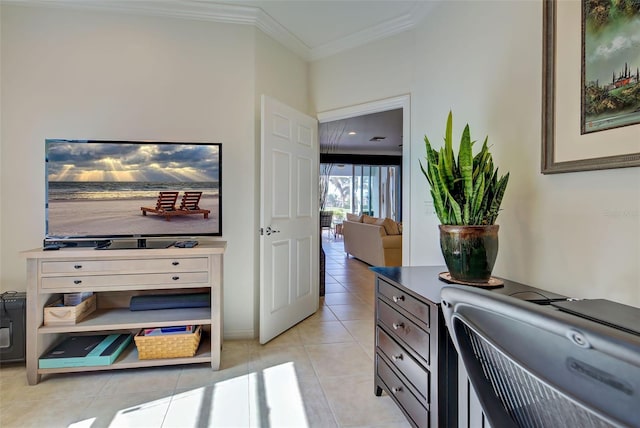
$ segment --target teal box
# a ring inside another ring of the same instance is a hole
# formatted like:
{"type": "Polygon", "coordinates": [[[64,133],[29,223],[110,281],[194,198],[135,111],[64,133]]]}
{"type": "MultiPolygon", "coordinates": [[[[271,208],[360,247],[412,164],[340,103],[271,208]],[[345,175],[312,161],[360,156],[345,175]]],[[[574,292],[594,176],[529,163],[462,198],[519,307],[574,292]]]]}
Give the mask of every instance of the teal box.
{"type": "Polygon", "coordinates": [[[112,364],[122,352],[132,342],[132,335],[127,333],[120,334],[79,336],[69,336],[42,356],[39,360],[39,368],[62,368],[92,366],[100,366],[112,364]]]}

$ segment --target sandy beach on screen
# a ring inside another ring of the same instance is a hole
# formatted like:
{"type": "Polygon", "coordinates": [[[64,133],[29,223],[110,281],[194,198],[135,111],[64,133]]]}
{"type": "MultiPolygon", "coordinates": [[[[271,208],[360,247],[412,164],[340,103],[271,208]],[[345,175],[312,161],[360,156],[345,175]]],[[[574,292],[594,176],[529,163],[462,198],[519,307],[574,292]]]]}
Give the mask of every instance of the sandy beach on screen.
{"type": "Polygon", "coordinates": [[[70,236],[140,235],[151,234],[155,235],[170,234],[195,235],[218,232],[218,197],[204,195],[200,201],[200,208],[210,210],[209,219],[204,219],[204,214],[174,215],[168,221],[163,217],[150,213],[143,217],[141,207],[155,207],[157,199],[99,200],[53,201],[49,203],[48,221],[49,225],[49,233],[59,236],[70,236]]]}

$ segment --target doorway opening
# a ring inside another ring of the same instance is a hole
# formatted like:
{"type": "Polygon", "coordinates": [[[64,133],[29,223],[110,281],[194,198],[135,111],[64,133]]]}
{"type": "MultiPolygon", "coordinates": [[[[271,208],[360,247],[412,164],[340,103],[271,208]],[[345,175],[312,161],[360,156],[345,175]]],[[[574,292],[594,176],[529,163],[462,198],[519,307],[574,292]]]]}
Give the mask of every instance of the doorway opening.
{"type": "Polygon", "coordinates": [[[355,214],[367,214],[378,217],[388,217],[403,224],[403,265],[408,265],[410,244],[410,222],[408,198],[402,196],[410,193],[410,95],[397,97],[329,111],[318,114],[319,126],[320,166],[320,208],[334,211],[338,224],[348,211],[355,214]]]}

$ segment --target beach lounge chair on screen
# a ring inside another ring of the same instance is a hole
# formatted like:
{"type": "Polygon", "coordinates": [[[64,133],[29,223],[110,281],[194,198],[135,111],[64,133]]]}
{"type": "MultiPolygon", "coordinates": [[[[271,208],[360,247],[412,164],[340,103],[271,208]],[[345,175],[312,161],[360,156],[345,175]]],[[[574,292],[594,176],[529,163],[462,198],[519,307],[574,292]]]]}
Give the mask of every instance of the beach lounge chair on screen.
{"type": "Polygon", "coordinates": [[[200,200],[203,192],[189,191],[185,191],[182,198],[180,206],[178,210],[180,212],[183,214],[203,214],[205,219],[207,219],[211,210],[201,209],[199,206],[200,200]]]}
{"type": "Polygon", "coordinates": [[[175,191],[166,191],[164,192],[160,192],[157,201],[156,206],[152,208],[150,207],[141,207],[142,214],[146,216],[148,212],[157,214],[165,217],[166,220],[169,221],[171,215],[176,215],[176,204],[179,192],[175,191]]]}

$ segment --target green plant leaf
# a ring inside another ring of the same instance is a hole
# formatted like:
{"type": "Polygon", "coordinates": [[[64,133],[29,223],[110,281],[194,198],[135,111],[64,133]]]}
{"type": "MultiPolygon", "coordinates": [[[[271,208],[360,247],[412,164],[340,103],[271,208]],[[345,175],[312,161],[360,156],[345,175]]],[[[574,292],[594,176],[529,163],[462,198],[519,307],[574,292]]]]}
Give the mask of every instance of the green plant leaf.
{"type": "Polygon", "coordinates": [[[448,221],[448,211],[446,207],[446,190],[438,173],[435,165],[429,163],[429,172],[432,178],[433,183],[431,188],[434,205],[435,210],[437,215],[441,222],[448,221]]]}
{"type": "Polygon", "coordinates": [[[435,192],[432,187],[431,192],[432,198],[434,202],[434,208],[437,216],[441,223],[442,224],[448,224],[449,219],[448,212],[445,207],[444,204],[440,198],[440,195],[435,192]]]}
{"type": "Polygon", "coordinates": [[[426,134],[424,138],[425,144],[426,155],[425,159],[427,163],[427,168],[425,168],[420,161],[420,166],[423,174],[426,178],[431,187],[433,185],[433,180],[431,175],[428,170],[428,165],[434,164],[438,164],[438,156],[437,152],[433,150],[428,139],[426,134]]]}
{"type": "MultiPolygon", "coordinates": [[[[509,177],[509,173],[501,177],[498,181],[495,187],[495,192],[493,196],[488,212],[490,224],[494,224],[497,217],[499,213],[500,207],[508,182],[509,177]]],[[[496,168],[496,177],[498,173],[496,168]]]]}
{"type": "Polygon", "coordinates": [[[477,224],[478,221],[482,220],[478,218],[481,211],[482,201],[484,197],[485,189],[485,183],[484,174],[480,174],[479,177],[474,184],[474,188],[471,206],[471,219],[470,224],[477,224]]]}
{"type": "Polygon", "coordinates": [[[425,138],[425,146],[427,154],[426,158],[427,164],[427,169],[420,163],[421,169],[432,189],[430,190],[436,213],[441,222],[448,221],[448,211],[446,207],[446,191],[437,167],[439,159],[438,152],[433,150],[426,135],[425,138]]]}
{"type": "Polygon", "coordinates": [[[447,195],[450,208],[450,212],[452,216],[449,220],[451,221],[445,224],[452,224],[459,225],[463,224],[462,220],[462,216],[461,209],[459,205],[454,198],[449,192],[447,195]]]}
{"type": "Polygon", "coordinates": [[[462,181],[464,201],[463,204],[463,220],[464,224],[469,224],[470,220],[470,204],[473,194],[473,165],[472,144],[471,142],[469,126],[466,125],[463,132],[460,144],[458,156],[458,164],[462,181]]]}
{"type": "Polygon", "coordinates": [[[488,137],[486,137],[482,147],[480,151],[474,156],[473,162],[473,166],[474,170],[473,179],[476,180],[479,174],[486,174],[488,167],[491,167],[486,163],[491,160],[491,154],[489,153],[487,145],[488,137]]]}
{"type": "Polygon", "coordinates": [[[472,149],[475,143],[471,138],[468,124],[464,127],[457,156],[454,154],[452,140],[452,114],[450,110],[447,120],[443,147],[435,151],[425,135],[426,164],[420,163],[421,171],[428,181],[436,213],[442,224],[475,225],[483,225],[494,224],[500,209],[500,205],[507,186],[509,173],[498,179],[498,169],[494,167],[493,159],[488,147],[488,137],[485,138],[479,152],[474,157],[472,149]]]}
{"type": "Polygon", "coordinates": [[[443,147],[440,151],[439,165],[439,170],[447,189],[453,189],[455,184],[456,172],[455,158],[454,157],[452,143],[452,114],[450,110],[447,122],[445,136],[445,143],[443,147]]]}

